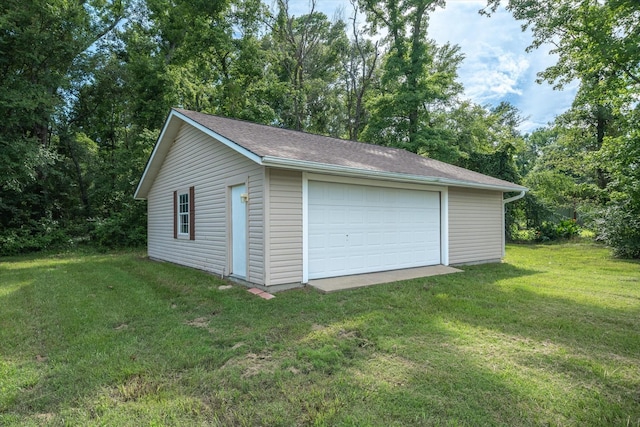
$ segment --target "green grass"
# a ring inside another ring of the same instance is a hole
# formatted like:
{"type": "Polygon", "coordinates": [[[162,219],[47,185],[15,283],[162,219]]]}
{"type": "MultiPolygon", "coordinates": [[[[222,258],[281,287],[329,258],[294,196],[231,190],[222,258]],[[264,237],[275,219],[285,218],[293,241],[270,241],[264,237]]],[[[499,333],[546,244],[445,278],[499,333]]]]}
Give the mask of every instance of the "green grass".
{"type": "Polygon", "coordinates": [[[426,278],[325,295],[309,289],[287,291],[267,302],[238,287],[220,290],[224,282],[202,272],[145,259],[142,253],[43,255],[0,259],[0,425],[283,425],[521,425],[640,426],[640,263],[611,259],[606,248],[584,244],[510,246],[503,264],[464,267],[465,273],[426,278]]]}

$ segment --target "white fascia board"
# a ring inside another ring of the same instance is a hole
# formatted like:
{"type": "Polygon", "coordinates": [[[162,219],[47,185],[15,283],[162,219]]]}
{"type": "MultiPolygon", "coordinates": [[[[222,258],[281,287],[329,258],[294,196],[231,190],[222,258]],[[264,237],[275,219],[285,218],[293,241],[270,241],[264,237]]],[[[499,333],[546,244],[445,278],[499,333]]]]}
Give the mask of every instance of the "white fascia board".
{"type": "Polygon", "coordinates": [[[145,200],[147,197],[141,197],[140,193],[145,182],[148,174],[150,173],[150,170],[155,164],[156,157],[158,156],[158,152],[161,148],[160,146],[171,126],[173,130],[172,121],[172,117],[177,113],[172,109],[165,122],[160,134],[155,144],[149,159],[148,160],[145,169],[134,194],[134,199],[141,200],[145,200]]]}
{"type": "Polygon", "coordinates": [[[523,187],[519,186],[515,188],[496,185],[484,184],[444,178],[405,174],[392,172],[368,170],[328,164],[298,160],[287,159],[269,156],[262,157],[262,166],[281,167],[311,172],[324,173],[331,172],[346,176],[360,177],[377,179],[381,178],[401,182],[419,182],[427,184],[438,184],[448,186],[482,189],[507,192],[523,191],[523,187]]]}
{"type": "MultiPolygon", "coordinates": [[[[165,137],[169,136],[172,131],[176,133],[179,126],[174,122],[174,117],[190,125],[220,142],[228,147],[258,164],[262,164],[260,157],[254,153],[242,147],[230,140],[195,121],[177,111],[172,109],[165,123],[146,166],[141,179],[134,194],[134,199],[145,200],[147,196],[141,196],[140,194],[147,177],[154,168],[158,169],[163,160],[157,156],[165,157],[168,147],[164,148],[165,144],[170,144],[174,141],[165,141],[165,137]],[[156,160],[160,163],[156,166],[156,160]]],[[[156,176],[149,176],[153,180],[156,176]]],[[[156,169],[155,173],[159,172],[156,169]]]]}
{"type": "Polygon", "coordinates": [[[217,140],[233,150],[253,161],[258,164],[262,164],[262,160],[261,157],[230,140],[195,121],[184,115],[172,109],[172,114],[174,114],[182,120],[199,130],[217,140]]]}

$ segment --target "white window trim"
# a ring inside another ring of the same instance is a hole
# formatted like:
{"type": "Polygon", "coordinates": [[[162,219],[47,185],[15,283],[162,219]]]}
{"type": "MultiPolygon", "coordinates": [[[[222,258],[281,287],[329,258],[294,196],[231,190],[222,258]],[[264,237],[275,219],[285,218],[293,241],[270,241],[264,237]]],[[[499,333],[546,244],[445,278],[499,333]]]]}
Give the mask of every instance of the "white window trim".
{"type": "Polygon", "coordinates": [[[190,232],[192,225],[190,219],[190,201],[189,199],[190,195],[190,191],[188,186],[187,188],[178,189],[176,193],[177,197],[177,228],[178,226],[177,235],[178,239],[190,240],[190,232]],[[187,200],[186,201],[186,212],[181,212],[181,203],[180,199],[182,195],[186,195],[187,200]],[[186,219],[187,229],[186,233],[182,231],[182,227],[183,223],[181,221],[183,215],[186,215],[186,219]]]}

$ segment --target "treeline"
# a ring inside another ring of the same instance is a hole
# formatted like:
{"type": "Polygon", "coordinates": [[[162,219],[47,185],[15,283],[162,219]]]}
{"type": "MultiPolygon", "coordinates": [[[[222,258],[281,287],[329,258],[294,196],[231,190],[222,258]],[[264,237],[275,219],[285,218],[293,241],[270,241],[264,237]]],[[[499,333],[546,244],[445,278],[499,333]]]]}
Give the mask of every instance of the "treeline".
{"type": "MultiPolygon", "coordinates": [[[[594,230],[624,256],[640,256],[640,186],[637,97],[638,93],[638,7],[634,1],[586,2],[563,0],[560,12],[535,7],[536,2],[512,1],[505,6],[534,30],[536,45],[550,40],[557,44],[560,61],[540,77],[561,85],[577,79],[582,86],[572,109],[546,128],[524,136],[517,130],[523,119],[513,105],[481,106],[464,99],[456,72],[463,57],[456,45],[437,46],[428,36],[428,15],[444,1],[409,0],[391,1],[355,0],[336,18],[320,13],[312,0],[305,15],[292,16],[287,0],[267,4],[257,0],[92,0],[74,3],[63,0],[6,0],[0,6],[0,206],[0,254],[10,254],[87,241],[104,246],[134,246],[145,242],[146,205],[131,198],[167,112],[173,106],[320,134],[397,147],[532,187],[531,195],[509,207],[507,231],[510,237],[543,239],[575,234],[573,219],[594,230]]],[[[498,5],[491,1],[484,13],[498,5]]]]}

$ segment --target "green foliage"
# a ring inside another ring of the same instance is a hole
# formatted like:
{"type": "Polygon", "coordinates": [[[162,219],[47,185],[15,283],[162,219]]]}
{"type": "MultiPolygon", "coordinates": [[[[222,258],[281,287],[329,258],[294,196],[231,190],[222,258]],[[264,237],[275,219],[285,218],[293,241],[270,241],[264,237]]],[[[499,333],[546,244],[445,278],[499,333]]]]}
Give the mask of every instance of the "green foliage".
{"type": "Polygon", "coordinates": [[[264,45],[269,51],[270,63],[267,67],[276,86],[270,91],[272,96],[267,102],[276,113],[274,123],[286,128],[340,137],[345,135],[345,108],[342,100],[343,92],[342,86],[337,84],[342,68],[343,59],[348,49],[349,42],[345,30],[345,24],[340,20],[330,21],[326,15],[315,10],[315,3],[311,2],[311,11],[298,17],[290,15],[288,1],[278,1],[276,14],[270,24],[271,32],[263,39],[264,45]]]}
{"type": "Polygon", "coordinates": [[[601,210],[601,217],[596,219],[599,239],[610,245],[617,256],[628,258],[640,258],[640,169],[639,165],[640,153],[640,112],[637,108],[627,116],[627,130],[626,134],[611,138],[605,138],[602,148],[594,160],[600,162],[603,168],[611,178],[608,188],[611,200],[605,208],[601,210]]]}
{"type": "Polygon", "coordinates": [[[537,230],[545,221],[549,221],[553,219],[553,213],[546,208],[532,192],[527,192],[524,197],[505,206],[505,233],[507,240],[511,241],[530,240],[534,240],[537,230]]]}
{"type": "Polygon", "coordinates": [[[145,245],[147,240],[146,215],[146,203],[136,202],[124,203],[121,207],[122,211],[114,212],[108,218],[100,219],[96,219],[94,228],[91,234],[91,239],[98,245],[105,248],[138,247],[145,245]]]}
{"type": "Polygon", "coordinates": [[[0,256],[7,256],[39,251],[53,249],[62,249],[71,247],[75,244],[71,237],[71,230],[64,229],[58,222],[48,218],[44,218],[38,221],[32,220],[25,224],[19,228],[10,228],[5,230],[0,237],[0,256]]]}
{"type": "Polygon", "coordinates": [[[532,49],[550,41],[555,46],[553,53],[558,54],[558,62],[543,72],[540,76],[560,86],[571,82],[575,79],[585,80],[595,76],[600,80],[599,86],[612,90],[620,89],[630,83],[636,85],[640,84],[639,65],[637,59],[638,47],[640,43],[640,34],[636,31],[638,23],[640,6],[635,0],[586,1],[574,0],[558,0],[543,3],[531,0],[488,0],[489,6],[495,9],[500,3],[505,3],[516,19],[524,21],[524,27],[531,29],[534,37],[532,49]]]}
{"type": "Polygon", "coordinates": [[[625,224],[633,222],[639,197],[638,189],[640,180],[637,170],[638,148],[638,116],[637,101],[640,90],[640,67],[638,60],[640,5],[637,1],[623,0],[602,1],[556,0],[549,2],[538,2],[530,0],[489,0],[487,11],[494,11],[502,2],[515,18],[523,21],[523,28],[532,30],[534,39],[530,49],[551,42],[554,47],[552,52],[558,56],[558,61],[540,74],[540,78],[561,87],[577,80],[580,86],[571,110],[556,119],[554,127],[535,133],[528,139],[529,147],[520,163],[527,176],[526,181],[549,210],[556,211],[568,210],[585,215],[580,221],[597,222],[602,233],[600,238],[612,245],[617,253],[635,254],[636,238],[633,229],[627,230],[625,224]]]}
{"type": "Polygon", "coordinates": [[[517,168],[514,161],[514,155],[515,147],[509,143],[505,143],[495,148],[494,152],[488,153],[484,153],[472,152],[468,154],[468,158],[461,163],[467,168],[484,174],[508,181],[517,183],[521,181],[517,168]]]}
{"type": "Polygon", "coordinates": [[[626,199],[616,201],[607,206],[604,210],[601,218],[596,221],[598,229],[598,239],[603,241],[612,248],[615,255],[621,258],[640,259],[640,205],[637,200],[626,199]]]}
{"type": "Polygon", "coordinates": [[[362,135],[363,140],[382,145],[397,147],[438,159],[449,159],[454,156],[455,149],[450,146],[451,134],[447,129],[435,120],[434,111],[443,109],[463,88],[455,81],[457,67],[462,60],[458,46],[438,46],[427,38],[428,14],[437,6],[438,2],[418,0],[394,1],[367,1],[360,2],[372,25],[372,30],[383,29],[388,33],[387,50],[382,63],[379,93],[367,100],[370,117],[362,135]]]}
{"type": "Polygon", "coordinates": [[[566,219],[556,223],[544,221],[536,230],[536,240],[541,242],[558,240],[563,239],[569,239],[578,236],[581,230],[577,223],[572,220],[566,219]]]}

